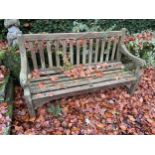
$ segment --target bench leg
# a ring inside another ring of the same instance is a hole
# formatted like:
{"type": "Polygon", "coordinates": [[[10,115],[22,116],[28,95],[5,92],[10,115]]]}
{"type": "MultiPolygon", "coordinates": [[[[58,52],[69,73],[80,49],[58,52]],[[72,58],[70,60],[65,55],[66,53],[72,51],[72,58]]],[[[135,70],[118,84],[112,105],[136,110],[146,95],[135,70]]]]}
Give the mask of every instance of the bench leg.
{"type": "Polygon", "coordinates": [[[33,106],[30,92],[28,88],[25,88],[24,91],[25,101],[27,105],[30,116],[31,117],[37,116],[36,115],[35,110],[33,106]]]}
{"type": "Polygon", "coordinates": [[[133,94],[138,86],[138,82],[140,81],[136,81],[135,83],[132,83],[128,90],[128,92],[130,95],[134,95],[133,94]]]}
{"type": "Polygon", "coordinates": [[[138,86],[138,84],[142,76],[142,72],[139,70],[139,66],[138,68],[137,66],[136,73],[137,80],[133,83],[131,85],[128,92],[129,92],[130,96],[131,95],[134,93],[138,86]]]}
{"type": "Polygon", "coordinates": [[[30,97],[31,96],[25,96],[25,100],[27,105],[30,116],[31,117],[37,116],[36,115],[32,102],[32,101],[30,97]]]}
{"type": "Polygon", "coordinates": [[[128,92],[129,92],[130,96],[131,95],[134,93],[138,86],[138,84],[141,78],[142,74],[140,74],[137,76],[137,80],[133,83],[131,85],[128,92]]]}

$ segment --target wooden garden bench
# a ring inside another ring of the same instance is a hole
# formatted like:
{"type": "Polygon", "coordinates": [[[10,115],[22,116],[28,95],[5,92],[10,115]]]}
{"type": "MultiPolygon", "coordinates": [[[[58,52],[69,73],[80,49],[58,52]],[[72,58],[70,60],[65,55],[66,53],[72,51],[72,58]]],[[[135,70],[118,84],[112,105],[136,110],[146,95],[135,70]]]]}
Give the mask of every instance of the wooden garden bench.
{"type": "Polygon", "coordinates": [[[125,36],[126,30],[122,29],[121,31],[101,32],[68,33],[40,34],[26,34],[18,35],[18,40],[21,58],[21,62],[20,83],[24,90],[24,94],[30,115],[33,116],[35,115],[35,109],[44,103],[48,101],[70,96],[86,92],[90,92],[99,89],[112,87],[120,85],[126,85],[130,86],[128,92],[133,93],[141,76],[141,72],[140,68],[145,65],[145,61],[133,55],[129,52],[125,46],[123,41],[125,36]],[[132,60],[136,67],[135,72],[127,71],[124,69],[124,65],[121,61],[121,56],[122,54],[132,60]],[[76,72],[82,73],[85,75],[76,75],[76,78],[67,76],[71,67],[75,72],[74,68],[77,68],[76,72]],[[34,69],[34,73],[39,71],[39,76],[33,79],[31,74],[34,69]],[[85,71],[91,74],[87,77],[85,71]],[[83,73],[78,68],[79,65],[83,73]],[[92,69],[95,69],[95,71],[91,73],[92,69]],[[103,76],[100,74],[103,73],[103,76]]]}

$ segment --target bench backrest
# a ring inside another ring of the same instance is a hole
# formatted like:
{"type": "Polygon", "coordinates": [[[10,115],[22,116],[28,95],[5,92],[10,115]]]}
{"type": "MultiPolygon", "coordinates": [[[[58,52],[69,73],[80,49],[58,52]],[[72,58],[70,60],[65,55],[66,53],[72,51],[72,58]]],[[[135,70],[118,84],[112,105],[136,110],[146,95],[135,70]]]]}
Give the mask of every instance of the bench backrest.
{"type": "Polygon", "coordinates": [[[100,32],[96,32],[74,33],[65,33],[43,34],[29,34],[19,35],[18,37],[19,45],[21,56],[26,55],[27,51],[31,51],[29,55],[30,60],[28,62],[32,64],[31,67],[33,64],[33,69],[40,69],[55,68],[70,64],[74,65],[100,63],[112,61],[119,61],[120,57],[119,50],[119,46],[121,42],[123,42],[125,34],[125,29],[122,29],[122,31],[100,32]]]}

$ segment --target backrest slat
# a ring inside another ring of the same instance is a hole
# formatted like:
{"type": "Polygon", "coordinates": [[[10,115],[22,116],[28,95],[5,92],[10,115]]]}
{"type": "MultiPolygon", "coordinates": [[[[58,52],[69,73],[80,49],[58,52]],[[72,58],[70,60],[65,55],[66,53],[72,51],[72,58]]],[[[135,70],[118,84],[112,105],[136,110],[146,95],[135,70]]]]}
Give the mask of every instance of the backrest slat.
{"type": "Polygon", "coordinates": [[[66,45],[67,47],[66,42],[64,39],[63,44],[63,54],[66,59],[67,57],[67,52],[65,51],[67,51],[66,47],[67,49],[66,45]]]}
{"type": "Polygon", "coordinates": [[[43,43],[40,41],[38,44],[39,51],[41,64],[42,69],[45,69],[46,68],[45,63],[44,49],[43,43]]]}
{"type": "Polygon", "coordinates": [[[73,52],[73,40],[71,40],[69,44],[70,48],[70,62],[73,66],[74,63],[73,52]]]}
{"type": "Polygon", "coordinates": [[[120,43],[120,38],[118,42],[118,47],[116,51],[116,60],[119,61],[120,61],[121,57],[121,53],[119,51],[120,46],[119,48],[119,46],[121,42],[120,43]]]}
{"type": "Polygon", "coordinates": [[[125,36],[126,32],[126,29],[124,27],[121,32],[121,38],[119,35],[120,40],[119,38],[119,44],[118,42],[119,45],[117,49],[117,58],[116,56],[117,61],[120,61],[121,59],[121,54],[122,53],[118,52],[120,47],[120,43],[121,45],[124,41],[125,36]]]}
{"type": "Polygon", "coordinates": [[[111,40],[109,38],[107,47],[106,52],[106,57],[105,61],[108,62],[109,60],[110,51],[111,45],[111,40]]]}
{"type": "Polygon", "coordinates": [[[96,39],[96,43],[95,56],[95,63],[99,62],[98,61],[98,57],[99,47],[99,39],[96,39]]]}
{"type": "Polygon", "coordinates": [[[83,59],[82,63],[85,64],[86,64],[86,57],[87,45],[87,40],[84,40],[83,45],[82,57],[83,59]]]}
{"type": "Polygon", "coordinates": [[[51,42],[49,40],[47,43],[47,51],[48,57],[49,67],[52,68],[53,66],[52,52],[51,49],[51,42]]]}
{"type": "Polygon", "coordinates": [[[60,45],[59,41],[56,41],[55,44],[55,50],[56,62],[56,66],[59,67],[60,67],[60,56],[59,45],[60,45]]]}
{"type": "Polygon", "coordinates": [[[93,39],[89,39],[89,64],[93,63],[92,62],[92,58],[93,46],[93,39]]]}
{"type": "Polygon", "coordinates": [[[81,41],[77,40],[77,46],[76,44],[77,49],[76,54],[76,64],[79,65],[80,63],[80,42],[81,41]]]}
{"type": "Polygon", "coordinates": [[[43,70],[47,68],[51,68],[51,69],[63,67],[64,67],[65,70],[66,65],[70,64],[74,65],[85,64],[100,63],[111,61],[119,61],[120,59],[119,45],[123,42],[124,31],[113,31],[109,32],[93,32],[71,33],[37,34],[27,34],[22,35],[23,39],[22,41],[23,45],[24,46],[26,51],[31,51],[30,52],[31,56],[29,64],[33,63],[33,68],[30,69],[41,69],[43,70]],[[30,50],[27,46],[27,44],[29,45],[30,43],[30,50]],[[113,38],[117,38],[116,40],[113,38]]]}
{"type": "Polygon", "coordinates": [[[119,40],[115,39],[113,45],[112,53],[111,57],[111,61],[113,61],[115,56],[117,45],[118,41],[119,40]]]}
{"type": "Polygon", "coordinates": [[[104,59],[104,52],[105,48],[106,38],[104,38],[103,40],[102,38],[101,48],[100,61],[100,63],[102,63],[104,59]]]}
{"type": "Polygon", "coordinates": [[[31,56],[33,64],[34,69],[38,69],[38,66],[36,56],[36,49],[34,48],[34,44],[31,42],[29,42],[29,44],[31,51],[31,56]]]}

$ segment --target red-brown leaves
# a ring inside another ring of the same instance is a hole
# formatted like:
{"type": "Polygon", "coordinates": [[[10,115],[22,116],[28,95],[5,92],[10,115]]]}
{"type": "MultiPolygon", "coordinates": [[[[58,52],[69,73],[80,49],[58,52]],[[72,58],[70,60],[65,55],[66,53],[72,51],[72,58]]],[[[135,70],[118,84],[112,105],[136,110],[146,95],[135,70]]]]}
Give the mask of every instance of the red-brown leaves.
{"type": "Polygon", "coordinates": [[[132,115],[128,115],[129,120],[132,122],[136,121],[135,120],[135,119],[132,115]]]}
{"type": "Polygon", "coordinates": [[[97,128],[102,129],[106,126],[105,125],[101,123],[98,123],[96,124],[97,128]]]}
{"type": "Polygon", "coordinates": [[[57,81],[58,79],[58,77],[56,76],[51,76],[50,79],[52,83],[53,81],[53,83],[57,81]]]}
{"type": "Polygon", "coordinates": [[[32,117],[28,120],[31,122],[35,122],[36,118],[37,117],[32,117]]]}
{"type": "Polygon", "coordinates": [[[145,70],[144,75],[141,80],[139,87],[135,94],[131,96],[127,93],[125,89],[121,88],[117,88],[109,90],[100,90],[100,91],[87,94],[82,94],[78,96],[71,97],[67,99],[63,99],[59,100],[62,113],[62,115],[58,117],[54,116],[53,114],[46,111],[49,105],[49,103],[37,109],[37,117],[30,119],[29,115],[28,115],[21,88],[16,89],[16,96],[14,104],[15,106],[13,124],[12,130],[12,134],[155,134],[155,79],[154,81],[155,70],[150,68],[150,69],[145,70]]]}
{"type": "Polygon", "coordinates": [[[123,131],[125,131],[127,129],[127,125],[124,123],[123,123],[119,125],[120,129],[123,131]]]}
{"type": "Polygon", "coordinates": [[[43,94],[39,93],[35,95],[37,96],[36,97],[40,98],[43,97],[43,94]]]}
{"type": "Polygon", "coordinates": [[[36,69],[34,70],[33,70],[31,74],[33,80],[34,79],[41,77],[40,76],[40,71],[36,69]]]}
{"type": "Polygon", "coordinates": [[[155,128],[152,128],[152,134],[155,134],[155,128]]]}
{"type": "Polygon", "coordinates": [[[95,76],[99,78],[103,77],[104,73],[103,75],[103,72],[97,72],[96,71],[95,76]]]}
{"type": "Polygon", "coordinates": [[[0,50],[6,50],[8,47],[7,42],[1,41],[0,39],[0,50]]]}
{"type": "Polygon", "coordinates": [[[1,65],[0,68],[0,84],[2,82],[8,73],[9,72],[7,68],[5,66],[1,65]]]}
{"type": "Polygon", "coordinates": [[[0,71],[0,81],[3,81],[4,80],[4,76],[0,71]]]}
{"type": "Polygon", "coordinates": [[[39,82],[38,84],[38,88],[42,89],[46,87],[45,86],[44,82],[39,82]]]}
{"type": "Polygon", "coordinates": [[[131,35],[126,37],[124,41],[126,43],[128,43],[136,40],[143,41],[151,41],[153,37],[152,32],[146,31],[148,32],[143,32],[136,35],[135,36],[131,35]]]}
{"type": "Polygon", "coordinates": [[[104,114],[105,117],[108,118],[112,118],[113,116],[113,114],[111,112],[107,111],[105,111],[104,114]]]}
{"type": "Polygon", "coordinates": [[[44,117],[47,113],[47,109],[44,107],[40,107],[42,108],[38,108],[37,113],[38,111],[38,115],[43,115],[44,117]]]}
{"type": "Polygon", "coordinates": [[[10,125],[11,120],[7,114],[8,110],[8,104],[6,103],[0,103],[0,135],[6,134],[6,132],[5,134],[6,130],[10,125]]]}
{"type": "MultiPolygon", "coordinates": [[[[51,76],[50,79],[51,83],[54,85],[56,85],[59,79],[56,75],[55,76],[51,76]]],[[[63,87],[63,86],[62,85],[62,87],[63,87]]]]}
{"type": "Polygon", "coordinates": [[[110,66],[106,63],[103,63],[102,66],[104,68],[108,68],[110,66]]]}
{"type": "Polygon", "coordinates": [[[94,66],[84,67],[86,66],[80,65],[78,66],[73,68],[73,69],[65,71],[64,70],[64,75],[68,76],[69,77],[75,79],[80,78],[84,78],[99,77],[99,78],[103,77],[103,73],[101,69],[105,68],[103,69],[105,69],[109,67],[110,66],[106,63],[102,64],[98,64],[94,66]]]}

